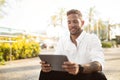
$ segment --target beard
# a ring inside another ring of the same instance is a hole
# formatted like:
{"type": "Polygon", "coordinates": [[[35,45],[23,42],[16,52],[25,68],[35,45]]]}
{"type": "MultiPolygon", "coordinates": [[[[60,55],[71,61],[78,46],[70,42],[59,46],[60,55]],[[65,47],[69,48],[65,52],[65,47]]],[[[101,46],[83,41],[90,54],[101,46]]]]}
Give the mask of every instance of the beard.
{"type": "Polygon", "coordinates": [[[71,29],[70,31],[70,35],[79,35],[77,34],[81,33],[81,29],[79,28],[77,29],[76,27],[75,29],[71,29]]]}

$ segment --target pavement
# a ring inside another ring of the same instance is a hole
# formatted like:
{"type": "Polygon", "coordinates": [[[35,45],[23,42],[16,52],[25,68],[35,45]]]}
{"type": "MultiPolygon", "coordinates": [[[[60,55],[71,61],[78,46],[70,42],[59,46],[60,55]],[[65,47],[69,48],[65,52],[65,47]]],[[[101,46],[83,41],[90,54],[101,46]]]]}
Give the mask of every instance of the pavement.
{"type": "Polygon", "coordinates": [[[104,49],[105,53],[105,67],[104,72],[108,80],[120,80],[120,48],[113,48],[109,49],[104,49]]]}
{"type": "MultiPolygon", "coordinates": [[[[0,80],[38,80],[40,71],[41,67],[40,69],[40,63],[39,65],[40,60],[39,57],[35,57],[35,58],[22,59],[20,60],[10,61],[6,62],[6,65],[0,65],[0,80]]],[[[104,49],[105,55],[105,65],[104,72],[108,80],[120,80],[120,63],[119,65],[120,61],[120,48],[106,48],[104,49]]],[[[50,54],[54,52],[54,50],[42,50],[41,54],[42,53],[50,53],[50,54]]]]}

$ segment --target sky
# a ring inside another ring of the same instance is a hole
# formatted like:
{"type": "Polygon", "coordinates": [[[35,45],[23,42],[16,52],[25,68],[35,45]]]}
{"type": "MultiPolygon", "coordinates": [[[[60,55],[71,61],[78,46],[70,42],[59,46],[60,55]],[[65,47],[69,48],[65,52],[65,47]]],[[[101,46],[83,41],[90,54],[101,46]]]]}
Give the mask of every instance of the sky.
{"type": "Polygon", "coordinates": [[[112,23],[120,23],[120,7],[119,0],[7,0],[7,4],[3,9],[5,13],[4,16],[4,18],[0,19],[0,27],[8,27],[17,29],[21,29],[29,31],[45,31],[47,28],[50,18],[50,16],[54,15],[60,8],[65,8],[66,10],[73,9],[78,9],[82,12],[85,19],[87,19],[87,15],[90,7],[94,7],[95,5],[96,19],[100,18],[106,21],[107,20],[109,20],[111,24],[112,23]]]}

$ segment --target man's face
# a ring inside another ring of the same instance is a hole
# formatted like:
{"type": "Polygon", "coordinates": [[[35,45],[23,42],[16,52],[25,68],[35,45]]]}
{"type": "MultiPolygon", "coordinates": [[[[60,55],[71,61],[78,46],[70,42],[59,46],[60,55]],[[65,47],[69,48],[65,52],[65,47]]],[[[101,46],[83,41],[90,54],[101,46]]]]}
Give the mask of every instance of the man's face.
{"type": "Polygon", "coordinates": [[[82,30],[81,28],[83,24],[83,20],[82,22],[81,20],[77,14],[71,14],[67,16],[68,22],[68,27],[71,35],[75,35],[79,34],[82,30]]]}

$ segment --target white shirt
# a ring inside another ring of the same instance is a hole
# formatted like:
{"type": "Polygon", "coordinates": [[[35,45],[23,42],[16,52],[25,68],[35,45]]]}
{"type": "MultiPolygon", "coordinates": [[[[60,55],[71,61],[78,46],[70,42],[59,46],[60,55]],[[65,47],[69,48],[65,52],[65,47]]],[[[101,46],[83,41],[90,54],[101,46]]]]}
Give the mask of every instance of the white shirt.
{"type": "Polygon", "coordinates": [[[77,46],[73,43],[72,42],[70,38],[70,35],[60,39],[57,46],[56,53],[56,54],[60,54],[65,55],[68,57],[69,61],[79,64],[85,64],[93,61],[97,61],[101,63],[103,69],[104,59],[104,57],[103,50],[101,46],[101,43],[99,39],[96,35],[92,34],[89,34],[84,31],[80,34],[80,36],[76,39],[77,45],[77,46]]]}

